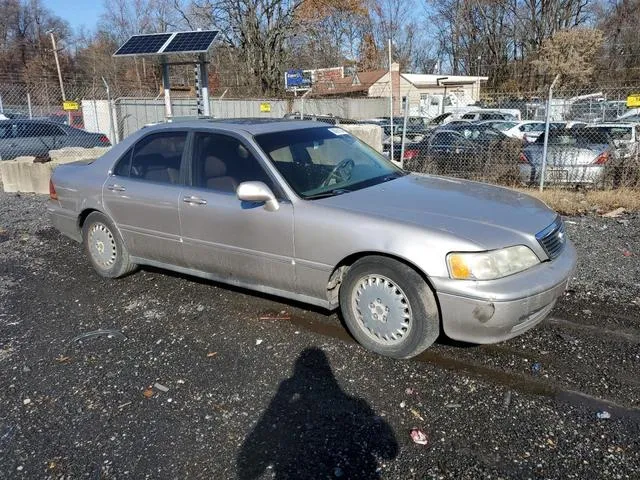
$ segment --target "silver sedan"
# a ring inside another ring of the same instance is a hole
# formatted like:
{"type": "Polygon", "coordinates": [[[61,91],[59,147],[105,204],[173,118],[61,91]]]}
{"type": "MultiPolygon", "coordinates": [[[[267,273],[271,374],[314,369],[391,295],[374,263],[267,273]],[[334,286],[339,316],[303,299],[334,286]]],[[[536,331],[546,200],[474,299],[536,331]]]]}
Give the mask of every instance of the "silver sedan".
{"type": "Polygon", "coordinates": [[[390,357],[409,358],[429,347],[442,332],[455,340],[483,343],[507,340],[543,321],[563,293],[576,263],[576,251],[565,235],[560,217],[536,199],[504,188],[450,178],[408,174],[343,130],[317,122],[238,120],[173,123],[143,128],[94,162],[59,166],[52,175],[48,213],[56,229],[82,244],[94,269],[103,277],[116,278],[131,273],[140,265],[155,266],[341,311],[350,332],[365,347],[390,357]]]}

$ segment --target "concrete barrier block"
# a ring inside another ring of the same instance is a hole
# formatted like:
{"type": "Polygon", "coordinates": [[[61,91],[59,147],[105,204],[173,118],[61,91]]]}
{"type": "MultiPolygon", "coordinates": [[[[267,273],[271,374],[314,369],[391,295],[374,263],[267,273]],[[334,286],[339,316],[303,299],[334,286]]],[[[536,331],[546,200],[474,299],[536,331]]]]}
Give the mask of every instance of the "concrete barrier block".
{"type": "Polygon", "coordinates": [[[66,163],[75,161],[97,159],[105,153],[110,150],[111,147],[99,147],[91,148],[69,147],[57,150],[51,150],[49,153],[50,159],[54,162],[66,163]]]}
{"type": "Polygon", "coordinates": [[[339,126],[372,147],[379,152],[382,153],[383,149],[382,143],[383,137],[383,132],[382,127],[376,125],[354,124],[340,124],[339,126]]]}
{"type": "Polygon", "coordinates": [[[43,163],[33,163],[33,160],[27,159],[4,161],[0,164],[0,169],[2,172],[2,177],[3,187],[5,192],[30,192],[46,194],[50,191],[48,186],[51,173],[54,167],[51,162],[43,163]]]}
{"type": "Polygon", "coordinates": [[[99,147],[90,149],[76,148],[68,148],[50,151],[51,162],[42,163],[34,163],[34,157],[20,157],[13,160],[0,161],[0,179],[5,192],[29,192],[43,194],[49,194],[49,182],[52,172],[58,165],[83,160],[96,159],[110,149],[99,147]]]}

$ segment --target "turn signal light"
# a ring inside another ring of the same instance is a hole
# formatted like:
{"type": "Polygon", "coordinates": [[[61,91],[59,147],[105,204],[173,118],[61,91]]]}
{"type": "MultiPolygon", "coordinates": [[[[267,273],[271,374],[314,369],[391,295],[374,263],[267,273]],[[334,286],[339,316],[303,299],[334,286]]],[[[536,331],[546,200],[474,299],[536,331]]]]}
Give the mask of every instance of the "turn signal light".
{"type": "Polygon", "coordinates": [[[403,160],[411,160],[417,157],[419,153],[418,150],[414,149],[408,149],[410,150],[405,150],[404,153],[403,160]]]}
{"type": "Polygon", "coordinates": [[[58,196],[53,183],[51,179],[49,182],[49,191],[50,199],[53,200],[58,200],[58,196]]]}
{"type": "Polygon", "coordinates": [[[593,163],[595,165],[602,165],[606,163],[609,159],[609,154],[608,152],[604,152],[600,154],[593,163]]]}

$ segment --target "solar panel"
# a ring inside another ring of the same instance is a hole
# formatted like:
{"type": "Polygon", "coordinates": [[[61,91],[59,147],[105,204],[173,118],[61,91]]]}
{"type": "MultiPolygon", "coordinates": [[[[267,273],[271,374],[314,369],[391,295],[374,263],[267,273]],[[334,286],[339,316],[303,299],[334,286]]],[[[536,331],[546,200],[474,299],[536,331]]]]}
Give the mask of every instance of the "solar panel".
{"type": "Polygon", "coordinates": [[[176,33],[167,46],[163,49],[161,53],[186,53],[205,52],[209,50],[213,41],[217,34],[217,31],[195,31],[191,32],[182,32],[176,33]]]}
{"type": "Polygon", "coordinates": [[[159,53],[162,48],[168,40],[172,37],[173,33],[165,33],[161,34],[137,35],[133,36],[115,52],[114,56],[137,55],[147,55],[159,53]]]}

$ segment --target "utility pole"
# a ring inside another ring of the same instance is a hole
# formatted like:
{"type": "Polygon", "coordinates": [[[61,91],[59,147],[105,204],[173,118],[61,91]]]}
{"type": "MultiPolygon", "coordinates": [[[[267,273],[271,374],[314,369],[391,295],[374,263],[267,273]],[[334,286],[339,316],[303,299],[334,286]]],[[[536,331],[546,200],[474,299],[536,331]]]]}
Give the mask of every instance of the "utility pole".
{"type": "Polygon", "coordinates": [[[63,82],[61,71],[56,43],[54,33],[53,29],[46,32],[50,35],[55,61],[58,75],[61,93],[63,102],[66,101],[66,97],[63,82]]]}

